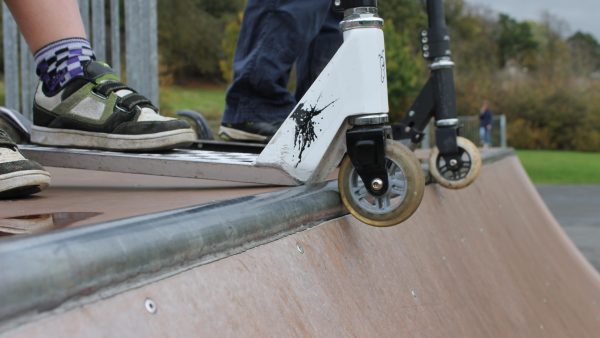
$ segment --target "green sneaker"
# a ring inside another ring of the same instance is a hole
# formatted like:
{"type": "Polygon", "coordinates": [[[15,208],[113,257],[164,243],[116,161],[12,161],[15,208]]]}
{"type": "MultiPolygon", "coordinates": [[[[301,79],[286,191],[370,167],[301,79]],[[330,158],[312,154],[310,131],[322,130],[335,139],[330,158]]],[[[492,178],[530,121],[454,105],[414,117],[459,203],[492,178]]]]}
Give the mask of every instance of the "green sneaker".
{"type": "Polygon", "coordinates": [[[4,130],[0,129],[0,199],[24,197],[38,192],[46,188],[50,182],[50,174],[44,170],[42,166],[35,162],[27,159],[20,153],[16,145],[4,130]]]}
{"type": "Polygon", "coordinates": [[[126,151],[143,151],[164,150],[188,146],[196,139],[195,132],[186,121],[160,116],[156,107],[147,99],[122,83],[107,65],[97,62],[89,62],[85,67],[83,77],[76,78],[67,84],[63,90],[51,98],[45,94],[41,82],[36,92],[33,109],[34,117],[34,124],[31,135],[31,142],[44,145],[126,151]]]}

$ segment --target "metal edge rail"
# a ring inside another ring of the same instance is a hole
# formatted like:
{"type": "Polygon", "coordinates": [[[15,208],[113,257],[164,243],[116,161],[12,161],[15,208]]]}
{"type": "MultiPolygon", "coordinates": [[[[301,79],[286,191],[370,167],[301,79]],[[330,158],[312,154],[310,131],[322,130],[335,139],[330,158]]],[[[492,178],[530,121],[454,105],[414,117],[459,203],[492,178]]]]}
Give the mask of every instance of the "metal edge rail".
{"type": "Polygon", "coordinates": [[[76,306],[107,297],[137,286],[161,279],[185,270],[220,259],[275,240],[327,220],[346,215],[334,183],[308,187],[297,187],[281,191],[189,208],[62,230],[37,236],[0,240],[0,332],[33,319],[41,314],[65,311],[76,306]]]}
{"type": "MultiPolygon", "coordinates": [[[[215,203],[85,226],[65,229],[36,236],[0,240],[0,333],[43,316],[61,312],[165,278],[189,269],[227,257],[306,229],[325,221],[346,215],[338,194],[336,181],[318,185],[295,187],[280,191],[215,203]]],[[[483,154],[484,163],[490,163],[515,154],[511,149],[502,149],[483,154]]]]}

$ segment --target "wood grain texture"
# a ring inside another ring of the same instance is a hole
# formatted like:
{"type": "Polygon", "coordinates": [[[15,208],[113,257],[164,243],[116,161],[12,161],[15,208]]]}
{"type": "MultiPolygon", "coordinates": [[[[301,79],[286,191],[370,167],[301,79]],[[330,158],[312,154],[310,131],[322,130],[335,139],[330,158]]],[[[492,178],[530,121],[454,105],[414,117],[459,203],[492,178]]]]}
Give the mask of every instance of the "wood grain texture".
{"type": "Polygon", "coordinates": [[[5,333],[9,337],[200,337],[281,336],[359,337],[596,337],[600,329],[600,277],[568,240],[541,200],[516,158],[513,156],[483,167],[481,177],[472,186],[460,191],[445,190],[434,185],[427,188],[423,203],[414,216],[399,226],[383,229],[368,227],[347,216],[230,257],[67,312],[55,314],[5,333]],[[158,311],[151,315],[143,306],[146,298],[154,300],[158,311]]]}

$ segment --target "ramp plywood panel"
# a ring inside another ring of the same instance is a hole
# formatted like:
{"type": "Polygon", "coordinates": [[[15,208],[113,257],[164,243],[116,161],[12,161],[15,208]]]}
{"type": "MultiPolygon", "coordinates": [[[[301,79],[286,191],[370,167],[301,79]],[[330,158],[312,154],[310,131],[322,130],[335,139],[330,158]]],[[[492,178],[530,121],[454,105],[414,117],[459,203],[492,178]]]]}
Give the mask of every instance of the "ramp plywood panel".
{"type": "Polygon", "coordinates": [[[543,203],[514,156],[483,167],[482,177],[472,186],[462,191],[448,191],[434,185],[427,188],[422,206],[410,220],[393,228],[379,229],[366,226],[349,217],[340,218],[242,253],[64,313],[58,313],[8,332],[5,336],[36,337],[163,337],[234,336],[285,337],[290,336],[431,337],[597,337],[600,330],[600,277],[568,240],[543,203]],[[145,299],[151,299],[157,307],[153,315],[145,309],[145,299]]]}
{"type": "Polygon", "coordinates": [[[53,177],[50,188],[32,197],[18,200],[0,201],[0,219],[6,218],[44,214],[65,213],[97,213],[97,216],[74,222],[71,226],[83,225],[141,215],[230,199],[238,197],[258,194],[279,189],[262,185],[193,179],[107,172],[47,167],[53,177]]]}

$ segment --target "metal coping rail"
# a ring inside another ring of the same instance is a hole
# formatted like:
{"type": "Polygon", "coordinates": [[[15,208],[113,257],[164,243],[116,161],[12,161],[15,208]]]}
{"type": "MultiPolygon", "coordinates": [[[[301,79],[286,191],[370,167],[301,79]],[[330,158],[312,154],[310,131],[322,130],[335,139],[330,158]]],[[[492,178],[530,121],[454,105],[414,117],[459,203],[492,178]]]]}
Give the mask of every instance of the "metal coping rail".
{"type": "MultiPolygon", "coordinates": [[[[340,200],[335,181],[312,186],[302,186],[264,194],[96,224],[65,229],[41,235],[0,240],[0,333],[45,315],[63,312],[81,305],[105,298],[250,249],[347,214],[340,200]]],[[[491,150],[483,154],[484,163],[492,163],[515,153],[510,149],[491,150]]]]}

